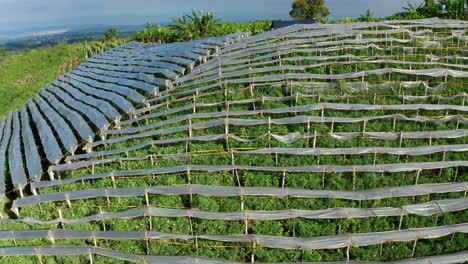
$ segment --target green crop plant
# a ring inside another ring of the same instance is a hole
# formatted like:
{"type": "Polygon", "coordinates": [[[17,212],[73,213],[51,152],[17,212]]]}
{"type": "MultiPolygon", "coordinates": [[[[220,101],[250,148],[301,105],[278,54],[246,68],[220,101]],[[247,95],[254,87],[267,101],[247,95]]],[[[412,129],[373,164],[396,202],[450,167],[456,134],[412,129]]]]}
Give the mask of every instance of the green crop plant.
{"type": "MultiPolygon", "coordinates": [[[[405,133],[468,129],[467,123],[456,119],[439,122],[410,119],[414,117],[428,117],[439,120],[447,116],[465,116],[464,106],[466,87],[462,78],[406,74],[407,70],[425,70],[439,67],[463,72],[461,58],[455,56],[465,44],[464,40],[441,39],[438,46],[426,45],[426,39],[451,35],[449,30],[433,28],[432,33],[418,35],[419,39],[406,32],[377,33],[366,27],[359,39],[373,39],[375,45],[368,47],[361,43],[355,43],[356,35],[322,36],[321,46],[309,43],[314,35],[301,36],[299,31],[259,40],[247,48],[240,47],[225,53],[216,54],[216,58],[234,56],[232,60],[220,60],[218,64],[206,64],[207,70],[199,73],[196,68],[189,72],[193,79],[176,83],[173,91],[165,92],[165,87],[160,87],[162,95],[144,106],[150,108],[136,117],[125,115],[119,127],[112,125],[113,134],[105,138],[116,142],[100,142],[97,137],[90,157],[79,161],[97,161],[94,165],[81,164],[78,168],[54,172],[56,177],[70,182],[37,189],[40,195],[104,188],[171,187],[190,184],[206,185],[201,193],[152,193],[123,197],[107,196],[65,200],[56,200],[20,207],[19,218],[30,217],[49,221],[57,218],[74,219],[99,215],[103,212],[121,212],[149,206],[183,212],[187,209],[202,213],[202,217],[187,215],[175,217],[145,215],[88,221],[75,225],[65,223],[45,224],[26,224],[8,221],[1,225],[2,230],[45,229],[56,228],[70,230],[150,231],[189,235],[268,235],[295,238],[344,235],[356,233],[394,231],[465,223],[468,218],[468,210],[427,215],[400,214],[399,207],[439,200],[462,199],[467,195],[463,189],[448,192],[419,194],[408,193],[395,197],[398,192],[393,190],[386,196],[371,200],[342,198],[343,192],[362,192],[366,195],[387,188],[444,183],[459,184],[468,181],[468,172],[466,166],[400,171],[343,170],[334,166],[374,166],[423,162],[427,164],[466,160],[466,151],[444,151],[414,155],[400,153],[392,154],[382,152],[346,154],[281,153],[282,147],[312,150],[365,147],[383,147],[402,148],[468,144],[466,136],[440,138],[405,136],[405,133]],[[210,213],[235,213],[241,210],[248,217],[252,211],[325,210],[332,208],[385,208],[396,207],[397,215],[311,219],[271,214],[269,220],[252,219],[213,220],[210,213]],[[333,191],[331,198],[260,195],[265,188],[333,191]],[[388,68],[399,69],[395,72],[336,79],[311,79],[318,74],[350,74],[388,68]],[[258,188],[229,195],[224,188],[214,195],[204,193],[218,186],[258,188]],[[336,108],[337,103],[341,105],[359,104],[368,106],[393,105],[402,106],[390,109],[336,108]],[[278,81],[258,81],[254,78],[285,75],[297,76],[278,81]],[[439,109],[409,108],[415,104],[449,105],[439,109]],[[303,121],[302,116],[314,118],[347,118],[346,123],[330,119],[319,121],[303,121]],[[290,167],[311,168],[322,165],[325,171],[295,171],[290,167]],[[213,166],[206,170],[184,169],[189,165],[213,166]],[[351,119],[370,116],[376,118],[362,123],[351,119]],[[171,168],[163,173],[153,173],[141,170],[171,168]],[[236,118],[236,123],[213,123],[227,118],[236,118]],[[408,118],[377,118],[397,113],[408,118]],[[325,107],[303,110],[308,106],[325,103],[325,107]],[[271,153],[248,153],[278,147],[271,153]],[[204,136],[232,135],[209,140],[204,136]],[[243,123],[247,119],[273,122],[243,123]],[[78,177],[89,175],[96,178],[82,180],[78,177]],[[117,151],[110,156],[99,151],[117,151]],[[218,171],[220,166],[238,166],[218,171]],[[123,160],[105,160],[109,158],[132,158],[123,160]],[[341,133],[354,133],[348,139],[341,133]],[[125,175],[117,175],[117,171],[126,171],[125,175]]],[[[214,241],[205,238],[189,239],[167,239],[157,236],[144,240],[109,240],[101,238],[54,240],[55,245],[71,244],[96,246],[136,254],[213,257],[223,261],[262,262],[389,261],[453,253],[467,250],[468,234],[455,233],[439,238],[410,241],[389,241],[375,245],[337,249],[269,248],[257,243],[214,241]]],[[[219,23],[206,34],[213,36],[227,32],[262,30],[270,26],[268,21],[252,23],[219,23]]],[[[126,263],[105,257],[84,255],[64,257],[42,256],[42,263],[126,263]]],[[[174,33],[175,39],[180,37],[173,28],[149,26],[139,35],[143,40],[164,42],[162,32],[174,33]]],[[[52,245],[50,238],[21,241],[0,241],[3,246],[52,245]]],[[[37,257],[0,258],[0,263],[23,262],[37,263],[37,257]]],[[[108,44],[95,44],[93,51],[108,48],[108,44]]],[[[45,174],[43,181],[50,183],[45,174]]]]}

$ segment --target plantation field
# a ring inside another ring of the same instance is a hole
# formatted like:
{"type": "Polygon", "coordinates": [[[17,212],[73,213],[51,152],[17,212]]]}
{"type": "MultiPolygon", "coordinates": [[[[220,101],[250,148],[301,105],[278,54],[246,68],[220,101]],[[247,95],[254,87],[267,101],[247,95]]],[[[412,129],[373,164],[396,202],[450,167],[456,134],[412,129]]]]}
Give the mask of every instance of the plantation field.
{"type": "Polygon", "coordinates": [[[3,136],[11,129],[11,138],[0,140],[0,159],[7,151],[2,146],[9,143],[5,181],[6,186],[0,235],[0,263],[169,263],[328,262],[371,261],[405,263],[462,263],[468,260],[468,176],[467,61],[468,23],[462,21],[429,19],[424,20],[326,25],[297,25],[248,37],[241,34],[182,43],[154,45],[132,42],[98,55],[50,84],[19,117],[10,116],[2,122],[3,136]],[[34,134],[43,133],[48,126],[61,150],[55,163],[48,142],[41,136],[34,136],[44,170],[37,178],[25,171],[27,177],[19,178],[15,172],[30,166],[30,160],[22,158],[19,166],[12,158],[26,156],[27,142],[22,143],[23,149],[17,152],[11,146],[19,136],[15,120],[25,121],[27,115],[35,124],[34,134]],[[62,130],[57,124],[71,116],[70,111],[82,116],[95,134],[91,139],[81,136],[76,125],[66,121],[62,130]],[[98,126],[97,115],[109,122],[106,126],[98,126]],[[69,143],[73,134],[78,143],[74,149],[69,143]],[[59,113],[54,114],[45,104],[59,113]]]}
{"type": "Polygon", "coordinates": [[[0,60],[0,92],[2,95],[0,98],[0,116],[5,117],[6,113],[20,106],[35,95],[40,89],[60,75],[71,70],[88,56],[104,51],[109,48],[122,44],[122,43],[109,44],[106,48],[98,43],[80,43],[68,44],[62,43],[58,45],[49,47],[43,47],[29,50],[16,54],[12,54],[5,57],[0,60]],[[96,46],[102,46],[101,50],[96,46]]]}

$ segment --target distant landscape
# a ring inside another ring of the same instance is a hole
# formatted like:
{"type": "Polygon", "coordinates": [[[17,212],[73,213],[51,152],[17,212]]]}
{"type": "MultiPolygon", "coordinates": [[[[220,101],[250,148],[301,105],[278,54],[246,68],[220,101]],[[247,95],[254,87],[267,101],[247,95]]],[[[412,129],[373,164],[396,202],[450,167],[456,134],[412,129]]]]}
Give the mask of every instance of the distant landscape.
{"type": "Polygon", "coordinates": [[[16,31],[6,31],[4,32],[0,31],[0,48],[3,48],[7,50],[29,49],[44,46],[56,45],[62,42],[73,43],[85,41],[99,40],[109,28],[115,28],[118,30],[120,37],[129,37],[137,31],[144,29],[145,25],[120,25],[115,26],[103,25],[89,25],[77,26],[69,25],[71,26],[55,27],[48,27],[25,30],[19,33],[16,31]]]}

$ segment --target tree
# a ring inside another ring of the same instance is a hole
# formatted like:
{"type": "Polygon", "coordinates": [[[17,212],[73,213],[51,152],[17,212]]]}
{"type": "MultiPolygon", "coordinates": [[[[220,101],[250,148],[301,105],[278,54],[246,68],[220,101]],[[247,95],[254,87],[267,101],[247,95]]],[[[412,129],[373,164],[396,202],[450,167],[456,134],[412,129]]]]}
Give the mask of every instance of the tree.
{"type": "Polygon", "coordinates": [[[292,5],[292,9],[289,14],[295,19],[311,19],[320,20],[329,15],[330,13],[329,9],[325,5],[325,0],[295,0],[292,5]]]}
{"type": "Polygon", "coordinates": [[[110,28],[112,29],[107,30],[105,34],[105,40],[108,41],[114,41],[118,39],[118,33],[116,29],[114,28],[110,28]]]}

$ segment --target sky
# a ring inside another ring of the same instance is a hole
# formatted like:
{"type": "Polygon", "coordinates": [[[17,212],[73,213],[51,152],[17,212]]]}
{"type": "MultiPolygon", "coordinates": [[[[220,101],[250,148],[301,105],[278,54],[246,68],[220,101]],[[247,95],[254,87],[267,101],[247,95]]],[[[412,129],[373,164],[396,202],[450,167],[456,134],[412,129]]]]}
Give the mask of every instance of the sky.
{"type": "MultiPolygon", "coordinates": [[[[248,21],[260,19],[290,19],[288,14],[293,0],[164,0],[0,0],[0,32],[30,28],[87,24],[124,25],[139,25],[147,22],[158,23],[169,22],[171,17],[179,16],[193,9],[215,12],[216,17],[221,18],[225,21],[248,21]]],[[[408,0],[326,0],[326,4],[331,12],[331,16],[335,19],[346,17],[356,17],[363,13],[369,8],[379,17],[387,16],[402,11],[402,7],[407,5],[408,0]]],[[[419,3],[424,0],[409,0],[414,3],[419,3]]]]}

